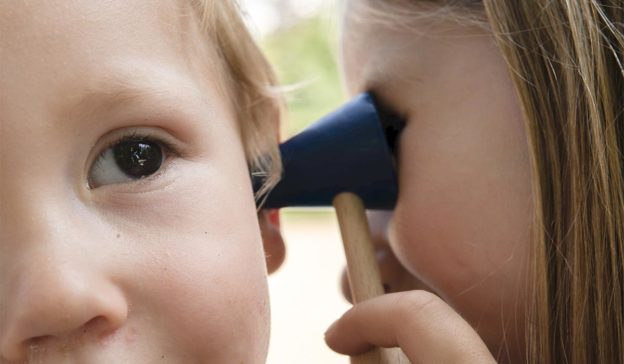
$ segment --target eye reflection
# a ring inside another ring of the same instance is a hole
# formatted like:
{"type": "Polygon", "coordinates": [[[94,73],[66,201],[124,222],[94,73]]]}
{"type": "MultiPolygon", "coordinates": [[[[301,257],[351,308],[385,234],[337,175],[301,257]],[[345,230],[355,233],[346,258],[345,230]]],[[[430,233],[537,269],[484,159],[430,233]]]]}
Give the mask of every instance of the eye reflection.
{"type": "Polygon", "coordinates": [[[113,153],[118,167],[129,177],[137,179],[148,176],[156,172],[162,164],[163,156],[159,146],[155,143],[148,141],[124,141],[119,143],[113,148],[113,153]]]}
{"type": "Polygon", "coordinates": [[[106,185],[125,183],[135,181],[153,175],[161,169],[165,159],[165,155],[161,143],[146,137],[133,136],[124,138],[107,148],[97,159],[93,166],[89,175],[89,184],[91,188],[97,188],[106,185]]]}

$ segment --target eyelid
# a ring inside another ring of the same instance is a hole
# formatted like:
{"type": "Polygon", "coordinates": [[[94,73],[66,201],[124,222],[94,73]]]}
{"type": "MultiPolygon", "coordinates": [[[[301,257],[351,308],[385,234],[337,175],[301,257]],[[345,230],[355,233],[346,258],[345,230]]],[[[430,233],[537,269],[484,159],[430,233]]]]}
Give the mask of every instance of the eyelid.
{"type": "Polygon", "coordinates": [[[137,181],[147,181],[159,175],[167,169],[167,165],[171,163],[170,157],[181,158],[185,158],[185,149],[182,143],[169,133],[162,129],[157,127],[124,127],[112,131],[106,134],[97,141],[87,160],[83,179],[86,183],[88,189],[92,189],[89,181],[91,172],[101,158],[108,149],[125,140],[135,138],[153,141],[163,148],[163,152],[165,155],[165,161],[162,168],[158,172],[153,175],[137,181]]]}

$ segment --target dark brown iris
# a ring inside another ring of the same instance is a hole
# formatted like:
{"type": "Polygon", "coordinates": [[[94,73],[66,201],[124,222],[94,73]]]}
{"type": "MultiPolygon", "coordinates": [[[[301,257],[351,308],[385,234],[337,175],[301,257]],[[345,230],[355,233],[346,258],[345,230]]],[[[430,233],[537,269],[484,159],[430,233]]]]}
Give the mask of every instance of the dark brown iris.
{"type": "Polygon", "coordinates": [[[138,179],[152,175],[160,169],[163,161],[163,156],[162,151],[159,145],[150,141],[138,140],[123,141],[114,146],[113,151],[115,161],[122,172],[131,178],[138,179]]]}

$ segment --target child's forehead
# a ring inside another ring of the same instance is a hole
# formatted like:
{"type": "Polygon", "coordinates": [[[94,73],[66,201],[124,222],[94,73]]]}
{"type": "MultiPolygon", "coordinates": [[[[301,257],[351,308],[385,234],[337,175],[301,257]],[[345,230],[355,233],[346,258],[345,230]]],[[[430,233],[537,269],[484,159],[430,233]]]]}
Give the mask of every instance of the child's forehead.
{"type": "Polygon", "coordinates": [[[101,84],[110,84],[112,80],[125,77],[129,73],[145,74],[145,70],[157,68],[171,70],[191,80],[211,79],[206,62],[210,62],[212,52],[209,39],[201,31],[192,8],[187,1],[165,0],[111,0],[103,1],[81,0],[33,0],[29,1],[8,1],[0,3],[0,40],[1,58],[0,83],[14,85],[8,98],[0,97],[0,104],[15,108],[27,107],[18,103],[46,102],[59,99],[57,95],[78,94],[96,89],[101,84]]]}
{"type": "MultiPolygon", "coordinates": [[[[34,30],[47,31],[63,30],[68,31],[73,29],[86,30],[92,30],[97,27],[102,31],[106,30],[105,23],[117,26],[116,31],[121,31],[138,26],[161,24],[163,29],[170,29],[183,23],[181,17],[191,8],[187,1],[165,0],[154,1],[146,0],[110,0],[102,1],[80,0],[32,0],[28,1],[7,1],[0,3],[0,17],[2,17],[2,30],[7,32],[13,29],[26,32],[34,30]]],[[[62,34],[48,34],[57,36],[62,34]]]]}
{"type": "Polygon", "coordinates": [[[187,1],[167,0],[111,0],[103,1],[81,0],[33,0],[29,1],[8,1],[0,3],[0,48],[9,52],[4,52],[3,57],[16,58],[21,56],[20,62],[32,62],[36,65],[48,64],[50,66],[61,64],[69,65],[73,56],[81,65],[96,67],[104,60],[121,60],[137,55],[143,56],[147,53],[151,53],[155,63],[161,58],[189,58],[189,52],[195,52],[198,45],[208,43],[199,28],[192,8],[187,1]]]}

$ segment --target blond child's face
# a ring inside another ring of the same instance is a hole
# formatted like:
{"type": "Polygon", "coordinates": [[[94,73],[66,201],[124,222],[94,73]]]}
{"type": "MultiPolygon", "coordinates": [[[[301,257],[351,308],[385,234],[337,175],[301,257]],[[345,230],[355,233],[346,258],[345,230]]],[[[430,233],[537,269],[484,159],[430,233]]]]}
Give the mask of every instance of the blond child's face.
{"type": "Polygon", "coordinates": [[[269,320],[265,261],[242,144],[211,43],[200,32],[190,7],[173,1],[129,0],[95,1],[4,1],[0,7],[0,363],[157,363],[264,363],[269,320]]]}
{"type": "Polygon", "coordinates": [[[386,103],[408,119],[400,141],[399,164],[399,201],[389,226],[390,246],[408,271],[442,297],[474,326],[496,356],[506,340],[511,350],[522,349],[526,269],[528,263],[529,229],[532,211],[528,150],[520,109],[505,63],[491,35],[483,30],[453,21],[445,22],[438,17],[413,20],[413,25],[396,30],[355,15],[359,1],[349,1],[343,39],[343,66],[346,84],[352,95],[371,88],[386,103]]]}

